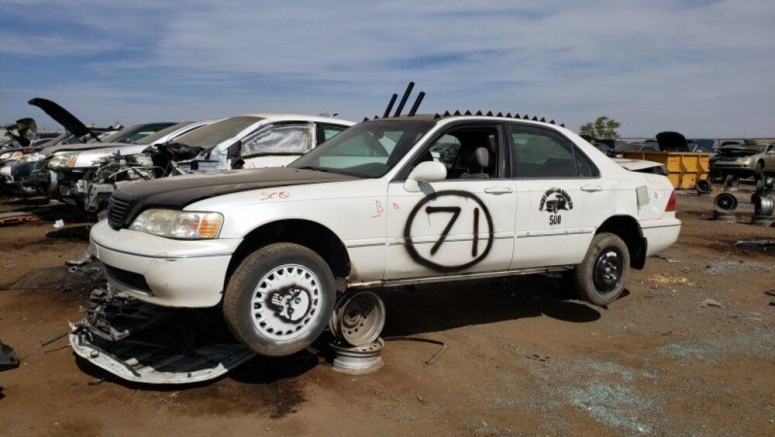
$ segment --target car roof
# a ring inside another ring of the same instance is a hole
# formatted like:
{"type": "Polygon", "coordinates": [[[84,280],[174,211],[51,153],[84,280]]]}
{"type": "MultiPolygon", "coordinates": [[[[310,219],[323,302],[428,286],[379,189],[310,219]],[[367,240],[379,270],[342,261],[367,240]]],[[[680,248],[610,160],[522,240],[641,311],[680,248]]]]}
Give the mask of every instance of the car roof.
{"type": "Polygon", "coordinates": [[[333,117],[319,116],[313,116],[301,114],[289,113],[248,113],[241,116],[262,118],[271,121],[288,121],[297,120],[324,123],[330,123],[344,125],[351,125],[355,124],[354,122],[333,117]]]}

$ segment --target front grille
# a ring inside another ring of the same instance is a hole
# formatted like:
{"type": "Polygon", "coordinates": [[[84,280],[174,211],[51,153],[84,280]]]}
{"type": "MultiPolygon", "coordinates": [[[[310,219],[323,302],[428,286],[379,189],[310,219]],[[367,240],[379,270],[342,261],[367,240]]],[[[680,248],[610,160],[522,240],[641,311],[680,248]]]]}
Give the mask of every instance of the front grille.
{"type": "Polygon", "coordinates": [[[116,230],[120,229],[124,225],[128,211],[129,211],[130,202],[119,199],[113,195],[110,200],[108,210],[108,223],[110,227],[116,230]]]}
{"type": "Polygon", "coordinates": [[[46,168],[47,165],[49,160],[47,159],[42,159],[38,161],[35,167],[34,171],[41,171],[46,168]]]}
{"type": "Polygon", "coordinates": [[[149,294],[153,294],[143,275],[114,267],[104,264],[106,274],[109,278],[126,285],[136,290],[142,291],[149,294]]]}

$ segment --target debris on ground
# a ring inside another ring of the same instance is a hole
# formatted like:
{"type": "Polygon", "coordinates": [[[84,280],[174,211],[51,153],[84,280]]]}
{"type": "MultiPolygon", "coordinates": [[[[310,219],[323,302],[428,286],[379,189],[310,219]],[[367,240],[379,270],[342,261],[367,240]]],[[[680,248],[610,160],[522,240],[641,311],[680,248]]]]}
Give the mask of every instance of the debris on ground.
{"type": "Polygon", "coordinates": [[[726,309],[726,307],[714,299],[708,298],[704,300],[698,305],[702,308],[711,308],[709,307],[721,308],[726,309]]]}
{"type": "Polygon", "coordinates": [[[24,223],[36,221],[40,220],[39,216],[29,212],[11,212],[0,214],[0,226],[14,225],[24,223]]]}
{"type": "Polygon", "coordinates": [[[654,258],[660,259],[669,263],[681,263],[681,261],[674,259],[672,259],[662,255],[654,255],[654,258]]]}
{"type": "Polygon", "coordinates": [[[90,287],[101,282],[105,281],[104,274],[100,262],[96,262],[87,266],[77,267],[60,266],[49,268],[33,270],[14,283],[3,287],[7,289],[18,290],[32,290],[55,289],[59,291],[68,291],[90,287]]]}
{"type": "Polygon", "coordinates": [[[651,282],[655,282],[661,284],[678,284],[692,286],[696,284],[686,277],[676,276],[665,274],[660,273],[653,276],[649,279],[651,282]]]}
{"type": "Polygon", "coordinates": [[[740,260],[717,260],[708,262],[705,268],[705,272],[712,275],[724,275],[730,273],[744,271],[752,271],[767,272],[771,271],[771,265],[764,263],[751,261],[747,262],[740,260]]]}
{"type": "Polygon", "coordinates": [[[770,253],[775,253],[775,239],[755,239],[751,240],[740,240],[735,243],[734,246],[739,248],[751,250],[755,250],[770,253]]]}
{"type": "Polygon", "coordinates": [[[85,253],[79,258],[75,260],[65,260],[65,264],[69,266],[74,266],[79,267],[94,261],[94,256],[88,248],[85,253]]]}
{"type": "Polygon", "coordinates": [[[0,372],[6,370],[17,368],[19,365],[19,361],[15,351],[11,347],[6,345],[0,341],[0,372]]]}

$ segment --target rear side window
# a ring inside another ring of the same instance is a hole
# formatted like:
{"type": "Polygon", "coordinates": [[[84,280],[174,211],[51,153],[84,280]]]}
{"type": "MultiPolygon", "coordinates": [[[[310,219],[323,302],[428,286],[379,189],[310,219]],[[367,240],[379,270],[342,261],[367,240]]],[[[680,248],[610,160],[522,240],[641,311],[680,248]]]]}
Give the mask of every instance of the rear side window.
{"type": "Polygon", "coordinates": [[[308,124],[284,124],[280,125],[273,125],[267,126],[248,136],[243,141],[241,152],[243,156],[270,155],[297,154],[303,154],[311,149],[311,143],[310,128],[308,124]]]}
{"type": "Polygon", "coordinates": [[[323,135],[322,142],[326,141],[332,138],[340,133],[348,127],[343,126],[325,125],[321,125],[323,135]]]}
{"type": "Polygon", "coordinates": [[[510,124],[509,127],[514,154],[516,158],[516,177],[521,179],[542,178],[583,178],[599,176],[599,172],[592,162],[569,140],[552,130],[531,126],[510,124]]]}

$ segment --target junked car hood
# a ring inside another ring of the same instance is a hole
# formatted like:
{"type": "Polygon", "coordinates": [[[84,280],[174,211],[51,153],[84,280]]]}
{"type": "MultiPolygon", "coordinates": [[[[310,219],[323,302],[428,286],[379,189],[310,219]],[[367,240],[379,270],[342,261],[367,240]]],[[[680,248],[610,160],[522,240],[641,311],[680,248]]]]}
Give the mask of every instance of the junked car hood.
{"type": "Polygon", "coordinates": [[[68,131],[77,137],[81,137],[86,135],[90,135],[97,140],[99,138],[82,122],[72,114],[53,101],[41,98],[34,98],[27,102],[28,104],[39,107],[42,110],[53,119],[59,123],[68,131]]]}
{"type": "Polygon", "coordinates": [[[732,156],[747,156],[754,155],[762,153],[762,152],[753,148],[742,145],[737,146],[726,146],[719,148],[717,152],[719,155],[732,156]]]}
{"type": "MultiPolygon", "coordinates": [[[[68,151],[77,151],[79,152],[97,149],[132,147],[138,148],[138,145],[125,143],[83,143],[79,144],[63,144],[43,149],[43,154],[47,157],[57,152],[68,151]]],[[[142,149],[149,147],[143,144],[142,149]]]]}
{"type": "Polygon", "coordinates": [[[677,132],[669,131],[657,133],[656,138],[660,151],[689,151],[688,143],[684,135],[677,132]]]}
{"type": "Polygon", "coordinates": [[[151,207],[181,209],[194,202],[226,194],[264,188],[357,180],[357,177],[311,170],[280,167],[249,170],[232,170],[164,178],[122,185],[113,194],[113,200],[109,210],[109,223],[115,228],[128,226],[140,212],[151,207]],[[125,213],[116,215],[118,208],[114,208],[113,202],[120,202],[125,213]]]}

